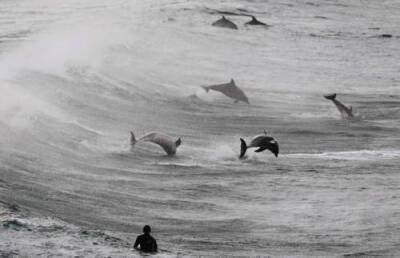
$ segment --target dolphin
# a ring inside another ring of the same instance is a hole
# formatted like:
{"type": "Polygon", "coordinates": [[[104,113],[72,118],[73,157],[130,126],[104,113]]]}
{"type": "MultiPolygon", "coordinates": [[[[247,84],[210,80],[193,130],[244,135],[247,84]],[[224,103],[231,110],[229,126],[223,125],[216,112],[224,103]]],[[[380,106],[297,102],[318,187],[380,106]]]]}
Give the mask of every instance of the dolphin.
{"type": "Polygon", "coordinates": [[[353,113],[352,108],[351,106],[347,107],[343,104],[340,101],[336,100],[336,93],[333,94],[325,95],[324,96],[325,98],[332,101],[335,105],[339,111],[342,115],[342,117],[345,113],[348,117],[354,117],[353,113]]]}
{"type": "Polygon", "coordinates": [[[279,145],[277,141],[272,137],[267,135],[267,133],[264,129],[264,134],[254,136],[251,141],[249,145],[247,145],[244,139],[240,138],[241,144],[241,150],[239,158],[241,159],[245,157],[244,156],[248,148],[258,147],[258,149],[254,151],[257,152],[261,152],[267,149],[271,151],[276,157],[278,157],[279,151],[279,145]]]}
{"type": "Polygon", "coordinates": [[[212,23],[212,26],[214,26],[226,28],[233,29],[237,30],[238,28],[236,24],[235,24],[231,21],[225,18],[225,16],[222,16],[222,18],[212,23]]]}
{"type": "Polygon", "coordinates": [[[235,100],[234,103],[241,101],[246,102],[244,103],[250,104],[248,98],[245,94],[235,83],[233,79],[228,83],[206,86],[200,86],[203,88],[208,92],[210,90],[218,91],[227,96],[235,100]]]}
{"type": "Polygon", "coordinates": [[[271,26],[257,20],[255,16],[251,16],[252,18],[252,20],[248,22],[245,23],[245,25],[258,25],[267,26],[271,26]]]}
{"type": "Polygon", "coordinates": [[[140,141],[151,142],[160,145],[164,150],[167,154],[171,156],[176,154],[177,147],[178,148],[181,144],[181,138],[179,138],[175,141],[171,136],[165,134],[153,132],[147,134],[141,137],[140,139],[136,140],[134,133],[131,130],[131,140],[130,138],[131,147],[133,148],[136,143],[140,141]]]}

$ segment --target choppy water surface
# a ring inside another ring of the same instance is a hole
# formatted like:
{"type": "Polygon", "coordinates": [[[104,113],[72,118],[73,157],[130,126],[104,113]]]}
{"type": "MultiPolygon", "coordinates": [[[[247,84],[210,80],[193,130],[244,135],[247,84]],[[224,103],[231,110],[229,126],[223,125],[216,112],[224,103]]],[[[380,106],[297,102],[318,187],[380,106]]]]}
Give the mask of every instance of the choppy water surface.
{"type": "Polygon", "coordinates": [[[266,255],[277,256],[400,255],[400,185],[399,166],[400,84],[398,59],[400,54],[400,4],[396,1],[335,1],[331,0],[311,1],[290,0],[285,1],[96,1],[5,0],[0,2],[0,187],[1,206],[0,255],[113,256],[135,255],[130,246],[144,224],[150,224],[161,248],[160,256],[251,256],[266,255]],[[129,144],[129,130],[141,135],[150,131],[165,132],[184,140],[176,157],[165,157],[161,148],[148,144],[139,145],[131,152],[129,144]],[[248,160],[238,161],[239,137],[250,138],[265,129],[279,141],[281,150],[279,159],[268,152],[254,154],[250,150],[248,160]],[[233,104],[231,100],[215,92],[206,93],[199,86],[227,82],[232,78],[247,94],[251,104],[233,104]],[[358,118],[344,121],[333,105],[321,96],[336,91],[340,100],[354,108],[358,118]],[[240,28],[236,31],[209,26],[220,17],[218,10],[245,14],[240,16],[229,16],[240,28]],[[268,29],[243,26],[250,14],[271,25],[268,29]],[[392,38],[375,37],[382,34],[393,34],[392,38]]]}

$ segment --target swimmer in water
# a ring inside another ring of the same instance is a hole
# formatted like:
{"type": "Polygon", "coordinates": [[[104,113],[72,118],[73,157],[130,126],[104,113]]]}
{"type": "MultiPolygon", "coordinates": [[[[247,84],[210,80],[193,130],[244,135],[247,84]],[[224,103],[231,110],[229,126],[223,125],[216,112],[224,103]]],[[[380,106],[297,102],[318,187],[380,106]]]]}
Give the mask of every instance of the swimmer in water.
{"type": "Polygon", "coordinates": [[[155,239],[150,235],[151,229],[149,225],[145,225],[143,228],[143,232],[144,234],[138,236],[135,242],[134,247],[137,250],[148,253],[153,253],[157,252],[157,244],[155,239]],[[140,249],[139,247],[140,245],[140,249]]]}

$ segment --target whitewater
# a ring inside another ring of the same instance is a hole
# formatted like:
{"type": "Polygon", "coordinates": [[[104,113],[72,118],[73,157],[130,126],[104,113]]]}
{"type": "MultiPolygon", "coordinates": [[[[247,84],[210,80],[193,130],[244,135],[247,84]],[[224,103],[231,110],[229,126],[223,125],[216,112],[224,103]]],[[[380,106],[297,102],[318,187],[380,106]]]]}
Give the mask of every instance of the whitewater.
{"type": "Polygon", "coordinates": [[[287,0],[283,1],[251,0],[174,0],[149,1],[105,0],[1,0],[0,8],[0,257],[133,257],[143,255],[133,250],[133,243],[145,224],[150,224],[160,250],[156,257],[321,257],[400,256],[400,128],[400,26],[400,3],[395,0],[287,0]],[[159,146],[143,143],[130,149],[130,130],[139,136],[155,130],[183,140],[175,157],[168,157],[159,146]],[[248,140],[265,130],[280,143],[279,158],[267,151],[256,153],[249,149],[247,159],[239,160],[240,138],[248,140]],[[200,86],[225,83],[232,79],[247,94],[250,104],[238,103],[215,91],[207,92],[200,86]],[[322,96],[336,92],[340,101],[353,107],[356,119],[344,119],[332,103],[322,96]],[[210,24],[220,18],[222,13],[238,25],[238,31],[214,27],[210,24]],[[271,27],[243,26],[252,15],[271,27]]]}

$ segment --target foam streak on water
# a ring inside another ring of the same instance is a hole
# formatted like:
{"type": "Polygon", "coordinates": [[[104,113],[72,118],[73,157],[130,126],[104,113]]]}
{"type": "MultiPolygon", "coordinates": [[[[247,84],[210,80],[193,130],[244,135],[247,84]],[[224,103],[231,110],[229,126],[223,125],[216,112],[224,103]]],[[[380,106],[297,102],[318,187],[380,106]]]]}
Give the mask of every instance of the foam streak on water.
{"type": "Polygon", "coordinates": [[[399,4],[395,0],[333,1],[329,0],[250,1],[94,1],[6,0],[0,2],[0,191],[1,206],[0,256],[50,255],[95,257],[102,256],[123,257],[134,254],[131,245],[144,224],[151,224],[161,250],[158,256],[254,256],[261,255],[307,257],[311,256],[370,255],[396,256],[400,255],[399,161],[400,85],[398,57],[400,53],[399,4]],[[151,131],[164,132],[183,140],[176,157],[169,157],[156,145],[141,143],[130,151],[129,140],[131,129],[139,137],[151,131]],[[256,153],[249,149],[247,160],[238,160],[240,137],[248,140],[265,129],[280,142],[280,154],[278,159],[268,152],[256,153]],[[206,93],[200,86],[227,82],[232,78],[247,93],[251,104],[234,103],[217,92],[206,93]],[[334,91],[344,104],[353,106],[357,119],[342,119],[333,104],[321,96],[334,91]],[[230,17],[240,28],[236,31],[209,26],[220,17],[218,11],[241,13],[230,17]],[[262,21],[273,26],[268,29],[243,26],[254,14],[262,21]],[[392,38],[376,37],[382,34],[393,34],[392,38]]]}

